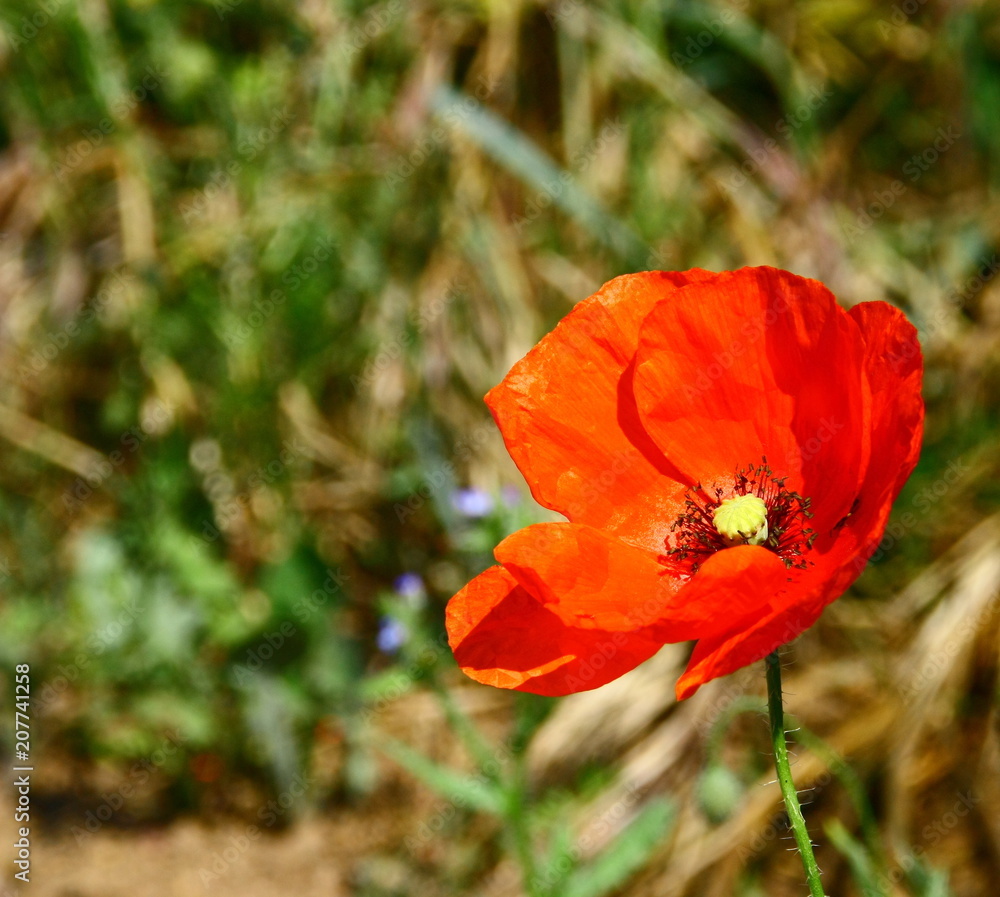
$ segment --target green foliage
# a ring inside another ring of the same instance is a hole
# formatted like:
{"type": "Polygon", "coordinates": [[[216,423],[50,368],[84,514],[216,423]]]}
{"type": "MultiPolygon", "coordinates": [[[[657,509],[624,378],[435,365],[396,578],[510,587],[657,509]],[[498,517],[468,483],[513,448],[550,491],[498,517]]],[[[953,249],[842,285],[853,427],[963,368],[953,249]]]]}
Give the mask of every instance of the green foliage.
{"type": "MultiPolygon", "coordinates": [[[[564,820],[594,795],[585,781],[532,794],[522,756],[553,704],[530,696],[512,706],[512,757],[493,771],[496,748],[459,710],[442,619],[445,600],[492,560],[492,549],[507,533],[550,516],[531,502],[481,399],[511,364],[593,287],[624,270],[778,264],[831,283],[844,302],[883,298],[902,306],[923,331],[929,427],[922,460],[856,593],[877,606],[1000,504],[995,229],[1000,154],[998,14],[991,5],[921,8],[912,15],[852,2],[793,4],[562,0],[513,6],[451,2],[282,4],[260,0],[113,0],[99,5],[11,0],[0,5],[0,256],[4,317],[0,382],[0,662],[30,662],[38,688],[39,743],[68,762],[126,769],[173,737],[180,746],[157,770],[174,795],[169,812],[223,805],[240,781],[253,782],[255,800],[286,789],[331,742],[337,755],[311,802],[369,794],[384,776],[373,742],[394,707],[426,689],[441,695],[449,736],[462,741],[482,780],[430,763],[396,740],[382,746],[417,777],[508,827],[506,848],[577,897],[621,889],[673,824],[669,802],[650,802],[602,854],[578,867],[575,828],[564,820]],[[962,135],[931,163],[913,168],[948,126],[962,135]],[[220,780],[197,777],[204,756],[219,761],[220,780]],[[421,575],[419,594],[393,585],[407,571],[421,575]]],[[[737,700],[713,730],[697,791],[710,821],[733,819],[750,777],[719,755],[737,700]]],[[[832,836],[862,883],[879,856],[870,836],[875,812],[856,803],[863,839],[834,826],[832,836]]],[[[917,864],[910,874],[921,895],[943,894],[940,874],[917,864]]]]}
{"type": "Polygon", "coordinates": [[[642,868],[667,835],[675,817],[675,809],[669,801],[661,798],[649,802],[614,842],[592,861],[577,868],[561,886],[557,892],[571,897],[602,897],[622,887],[633,874],[642,868]]]}
{"type": "Polygon", "coordinates": [[[851,867],[854,880],[859,884],[863,897],[887,897],[886,883],[881,882],[864,845],[854,839],[839,820],[834,819],[829,821],[825,827],[826,834],[835,848],[844,855],[851,867]]]}
{"type": "Polygon", "coordinates": [[[699,800],[702,808],[710,820],[716,823],[724,822],[732,813],[745,794],[745,787],[737,775],[723,764],[713,764],[704,771],[699,782],[699,800]]]}
{"type": "Polygon", "coordinates": [[[483,812],[499,815],[505,806],[505,794],[490,783],[490,777],[484,770],[478,778],[463,775],[432,761],[399,741],[386,741],[379,746],[381,750],[405,767],[427,785],[460,807],[466,807],[483,812]]]}

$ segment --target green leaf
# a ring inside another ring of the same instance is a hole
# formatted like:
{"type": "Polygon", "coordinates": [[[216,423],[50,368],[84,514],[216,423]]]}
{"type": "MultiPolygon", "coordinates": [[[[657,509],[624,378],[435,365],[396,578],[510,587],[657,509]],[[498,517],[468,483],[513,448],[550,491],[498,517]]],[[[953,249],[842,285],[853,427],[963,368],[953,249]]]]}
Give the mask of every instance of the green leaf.
{"type": "Polygon", "coordinates": [[[299,750],[296,735],[296,722],[305,714],[304,700],[289,683],[277,677],[265,673],[245,674],[235,682],[243,695],[242,711],[248,728],[258,743],[279,788],[283,790],[289,789],[300,770],[299,750]]]}
{"type": "Polygon", "coordinates": [[[850,834],[839,820],[833,818],[825,826],[825,831],[831,843],[847,860],[855,880],[861,888],[864,897],[886,897],[885,881],[880,879],[875,873],[870,856],[864,845],[854,838],[850,834]]]}
{"type": "Polygon", "coordinates": [[[915,897],[951,897],[951,892],[946,871],[934,868],[914,856],[907,867],[907,878],[915,897]]]}
{"type": "Polygon", "coordinates": [[[549,893],[555,892],[572,872],[576,863],[577,855],[574,848],[571,828],[564,819],[556,819],[551,827],[548,849],[538,866],[536,875],[539,881],[549,893]]]}
{"type": "Polygon", "coordinates": [[[663,798],[651,802],[607,849],[591,862],[575,870],[560,893],[562,897],[600,897],[617,889],[642,867],[655,850],[663,841],[675,818],[675,809],[672,803],[663,798]]]}
{"type": "Polygon", "coordinates": [[[649,257],[650,250],[629,226],[608,212],[578,185],[571,173],[558,165],[525,135],[472,98],[448,87],[439,87],[432,96],[431,105],[437,116],[448,126],[462,131],[498,162],[555,205],[615,252],[639,264],[649,257]]]}
{"type": "Polygon", "coordinates": [[[484,774],[469,776],[439,765],[400,741],[393,739],[387,739],[378,745],[381,750],[434,790],[460,807],[465,806],[495,815],[502,815],[505,804],[504,792],[493,786],[484,774]]]}

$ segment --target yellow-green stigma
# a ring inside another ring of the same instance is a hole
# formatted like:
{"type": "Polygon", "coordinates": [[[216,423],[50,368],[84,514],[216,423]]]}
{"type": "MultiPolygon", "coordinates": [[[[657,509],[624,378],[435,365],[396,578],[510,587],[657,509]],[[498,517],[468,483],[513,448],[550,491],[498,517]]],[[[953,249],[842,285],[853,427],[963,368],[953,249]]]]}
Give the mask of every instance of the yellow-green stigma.
{"type": "Polygon", "coordinates": [[[767,506],[761,498],[755,495],[749,494],[736,496],[722,501],[712,514],[712,519],[717,531],[730,546],[743,544],[760,545],[766,541],[769,534],[767,518],[767,506]]]}
{"type": "Polygon", "coordinates": [[[694,575],[715,552],[741,545],[760,546],[775,553],[788,569],[804,569],[812,563],[807,557],[817,535],[805,522],[812,517],[810,500],[786,488],[787,477],[776,476],[763,457],[762,463],[736,471],[731,482],[704,487],[699,483],[685,494],[683,510],[670,526],[670,534],[665,538],[666,552],[659,560],[673,573],[684,579],[694,575]]]}

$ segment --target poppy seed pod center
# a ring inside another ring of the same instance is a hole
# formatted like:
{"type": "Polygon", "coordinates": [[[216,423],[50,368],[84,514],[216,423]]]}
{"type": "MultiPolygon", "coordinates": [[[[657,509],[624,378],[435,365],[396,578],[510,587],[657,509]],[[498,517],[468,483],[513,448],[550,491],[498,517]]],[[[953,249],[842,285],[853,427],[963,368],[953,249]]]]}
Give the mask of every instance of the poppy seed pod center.
{"type": "Polygon", "coordinates": [[[762,463],[736,472],[730,484],[716,485],[708,489],[699,484],[687,493],[683,512],[672,524],[665,555],[660,556],[660,561],[677,575],[687,577],[697,572],[703,562],[713,553],[740,545],[761,546],[777,554],[788,568],[804,569],[810,562],[806,559],[816,534],[805,523],[811,517],[810,500],[787,488],[786,477],[776,476],[764,458],[762,463]]]}
{"type": "Polygon", "coordinates": [[[712,519],[717,530],[730,546],[740,544],[761,545],[768,539],[767,506],[761,498],[754,494],[739,495],[723,500],[713,512],[712,519]]]}

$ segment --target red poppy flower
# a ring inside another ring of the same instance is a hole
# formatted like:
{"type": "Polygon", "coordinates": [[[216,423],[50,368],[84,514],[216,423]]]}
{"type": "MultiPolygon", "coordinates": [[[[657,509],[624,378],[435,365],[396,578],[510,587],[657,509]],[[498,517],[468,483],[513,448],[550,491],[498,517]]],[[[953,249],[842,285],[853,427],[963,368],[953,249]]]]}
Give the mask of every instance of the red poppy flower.
{"type": "Polygon", "coordinates": [[[730,272],[649,272],[618,277],[580,304],[485,397],[511,454],[539,503],[566,516],[569,522],[532,525],[509,536],[494,550],[497,561],[452,598],[446,611],[450,644],[464,673],[485,684],[557,696],[598,687],[634,668],[667,643],[698,640],[688,666],[677,685],[678,698],[689,697],[702,683],[752,663],[799,635],[856,579],[880,540],[891,505],[917,461],[923,425],[922,360],[916,333],[900,311],[883,302],[864,302],[845,312],[823,284],[765,266],[730,272]]]}

